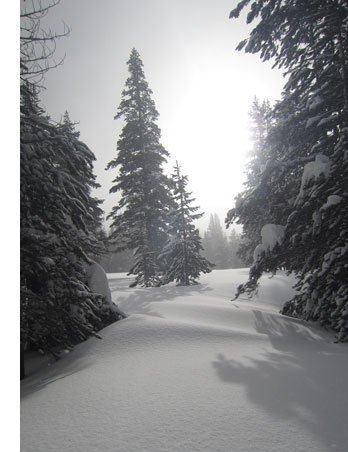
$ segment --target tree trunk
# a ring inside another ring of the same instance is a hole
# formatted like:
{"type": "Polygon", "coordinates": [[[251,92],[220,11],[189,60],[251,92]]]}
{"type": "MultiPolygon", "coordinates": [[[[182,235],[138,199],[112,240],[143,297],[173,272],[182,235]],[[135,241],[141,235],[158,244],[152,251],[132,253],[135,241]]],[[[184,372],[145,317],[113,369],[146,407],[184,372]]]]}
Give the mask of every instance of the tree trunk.
{"type": "Polygon", "coordinates": [[[24,352],[24,348],[23,344],[20,344],[20,378],[21,380],[25,378],[25,369],[24,352]]]}

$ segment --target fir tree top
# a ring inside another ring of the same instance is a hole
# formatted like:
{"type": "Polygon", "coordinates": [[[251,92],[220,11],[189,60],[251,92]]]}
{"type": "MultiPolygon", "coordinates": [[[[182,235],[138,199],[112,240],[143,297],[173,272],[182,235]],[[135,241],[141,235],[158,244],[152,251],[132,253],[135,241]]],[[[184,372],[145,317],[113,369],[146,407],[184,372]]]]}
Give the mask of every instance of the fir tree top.
{"type": "MultiPolygon", "coordinates": [[[[151,89],[150,89],[143,70],[143,64],[139,52],[133,47],[129,60],[127,62],[129,74],[130,74],[126,81],[126,87],[122,92],[122,99],[117,112],[114,118],[118,119],[122,117],[127,121],[132,120],[136,120],[145,121],[150,123],[158,119],[159,114],[151,97],[153,93],[151,89]]],[[[158,128],[158,139],[160,136],[160,132],[158,128]]]]}

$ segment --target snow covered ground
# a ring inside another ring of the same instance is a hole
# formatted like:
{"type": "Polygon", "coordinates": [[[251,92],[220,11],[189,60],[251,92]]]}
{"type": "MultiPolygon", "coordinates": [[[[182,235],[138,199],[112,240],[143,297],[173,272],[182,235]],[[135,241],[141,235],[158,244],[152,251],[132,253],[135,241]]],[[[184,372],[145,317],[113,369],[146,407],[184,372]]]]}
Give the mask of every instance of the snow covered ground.
{"type": "Polygon", "coordinates": [[[348,452],[348,344],[333,344],[333,335],[315,326],[279,315],[279,308],[292,292],[290,278],[280,274],[273,278],[263,277],[260,292],[251,300],[241,299],[231,302],[237,285],[247,280],[247,270],[233,270],[216,270],[202,277],[200,285],[189,287],[166,286],[148,289],[128,287],[132,279],[124,274],[108,275],[113,299],[130,317],[108,327],[101,332],[102,340],[92,339],[78,346],[73,353],[67,354],[58,362],[32,373],[21,384],[21,452],[303,452],[348,452]]]}

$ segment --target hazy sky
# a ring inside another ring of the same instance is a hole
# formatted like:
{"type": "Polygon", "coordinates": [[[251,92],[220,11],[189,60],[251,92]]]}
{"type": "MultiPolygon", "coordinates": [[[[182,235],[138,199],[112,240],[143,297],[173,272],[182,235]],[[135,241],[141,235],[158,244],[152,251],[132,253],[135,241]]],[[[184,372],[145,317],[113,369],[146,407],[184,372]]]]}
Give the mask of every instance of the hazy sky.
{"type": "Polygon", "coordinates": [[[199,224],[202,229],[206,228],[210,213],[217,212],[223,224],[227,211],[234,206],[234,198],[243,188],[245,155],[251,147],[248,115],[255,94],[260,100],[267,98],[272,102],[279,98],[284,82],[282,75],[268,64],[261,62],[258,56],[235,51],[236,45],[249,35],[252,27],[245,25],[245,15],[236,20],[229,19],[229,13],[236,4],[235,0],[116,0],[61,0],[60,5],[56,6],[42,22],[42,27],[60,32],[63,20],[71,29],[70,35],[58,41],[57,56],[66,55],[64,64],[46,75],[46,90],[41,95],[42,104],[53,119],[59,120],[66,109],[73,121],[79,121],[80,137],[96,155],[95,172],[102,187],[95,195],[105,200],[103,207],[107,214],[117,202],[118,195],[108,193],[116,174],[115,170],[104,171],[105,165],[116,156],[116,143],[123,123],[114,119],[128,73],[126,64],[133,46],[139,51],[144,64],[145,75],[153,94],[153,98],[160,115],[158,123],[162,132],[162,143],[172,156],[165,170],[170,175],[176,159],[189,179],[188,188],[196,199],[196,203],[206,214],[199,224]]]}

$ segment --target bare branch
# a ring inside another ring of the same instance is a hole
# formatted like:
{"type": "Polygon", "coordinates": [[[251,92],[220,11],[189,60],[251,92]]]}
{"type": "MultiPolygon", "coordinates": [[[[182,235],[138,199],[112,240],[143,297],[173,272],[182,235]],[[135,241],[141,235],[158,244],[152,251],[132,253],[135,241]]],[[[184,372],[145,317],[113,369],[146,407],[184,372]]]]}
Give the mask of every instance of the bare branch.
{"type": "Polygon", "coordinates": [[[53,59],[56,49],[56,41],[60,38],[67,36],[70,32],[69,27],[63,22],[64,27],[62,32],[52,32],[51,29],[45,30],[41,28],[41,20],[52,8],[60,3],[60,0],[51,0],[50,4],[44,7],[41,0],[31,0],[31,10],[26,9],[20,13],[22,22],[21,26],[20,47],[21,62],[20,69],[20,78],[22,82],[27,81],[31,86],[35,86],[42,88],[41,84],[47,71],[63,64],[65,56],[57,61],[53,59]]]}
{"type": "Polygon", "coordinates": [[[45,7],[42,6],[42,4],[41,0],[40,0],[36,3],[38,3],[38,7],[36,10],[34,5],[34,1],[32,1],[32,4],[33,10],[26,12],[26,11],[20,14],[20,18],[35,18],[36,20],[36,15],[43,17],[46,15],[49,10],[60,3],[60,0],[56,0],[51,4],[45,7]]]}

